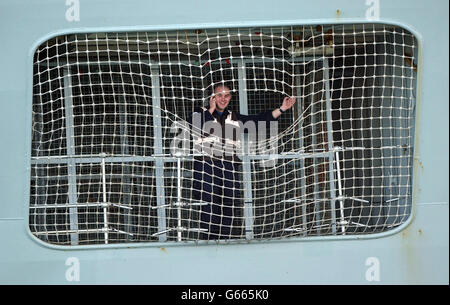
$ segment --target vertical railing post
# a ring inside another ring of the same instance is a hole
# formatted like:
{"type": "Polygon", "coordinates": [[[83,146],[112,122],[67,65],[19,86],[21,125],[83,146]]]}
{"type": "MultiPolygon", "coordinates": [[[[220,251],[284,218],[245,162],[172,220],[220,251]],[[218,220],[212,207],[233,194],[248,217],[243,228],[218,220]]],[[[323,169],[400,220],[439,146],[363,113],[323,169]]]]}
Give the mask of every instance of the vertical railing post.
{"type": "MultiPolygon", "coordinates": [[[[155,162],[155,172],[156,194],[157,206],[163,206],[165,203],[164,180],[164,162],[162,158],[163,150],[163,144],[161,112],[160,82],[160,75],[159,66],[152,68],[151,72],[152,90],[152,107],[154,135],[154,155],[158,156],[155,162]]],[[[166,230],[166,209],[162,207],[157,209],[158,227],[158,233],[166,230]]],[[[159,235],[159,241],[166,241],[168,236],[164,233],[159,235]]]]}
{"type": "Polygon", "coordinates": [[[103,208],[103,212],[104,230],[105,244],[108,244],[109,240],[109,231],[107,209],[108,204],[107,203],[107,199],[106,178],[106,170],[105,159],[106,155],[105,153],[101,153],[101,157],[102,157],[101,163],[102,191],[103,196],[102,197],[103,208]]]}
{"type": "MultiPolygon", "coordinates": [[[[127,156],[129,155],[128,130],[127,125],[127,102],[124,97],[119,99],[119,119],[120,123],[121,153],[122,155],[127,156]]],[[[122,203],[128,206],[132,205],[131,204],[131,193],[132,193],[130,177],[130,166],[127,164],[123,164],[122,167],[123,173],[122,188],[123,190],[122,203]]],[[[124,215],[124,221],[125,231],[131,233],[131,222],[130,211],[126,208],[124,215]]],[[[130,234],[126,236],[129,238],[130,234]]]]}
{"type": "MultiPolygon", "coordinates": [[[[243,176],[244,198],[244,209],[245,229],[245,233],[246,239],[250,240],[254,238],[253,226],[253,207],[252,188],[251,165],[251,161],[249,157],[249,147],[248,138],[242,133],[241,139],[243,150],[243,156],[242,161],[243,165],[243,176]]],[[[246,74],[245,63],[239,60],[238,65],[239,93],[239,106],[241,114],[248,115],[248,105],[246,85],[246,74]]]]}
{"type": "MultiPolygon", "coordinates": [[[[299,160],[300,164],[300,198],[301,198],[300,202],[302,213],[302,217],[303,235],[306,236],[307,234],[307,206],[306,189],[305,178],[306,180],[305,171],[305,160],[306,159],[302,158],[299,160]]],[[[295,72],[294,76],[295,80],[295,85],[297,88],[297,90],[293,90],[297,99],[297,106],[299,110],[299,115],[301,118],[301,122],[299,125],[299,146],[300,152],[304,150],[303,122],[302,116],[304,107],[304,100],[302,99],[303,95],[298,92],[301,85],[300,78],[295,76],[295,74],[300,75],[300,66],[296,65],[294,70],[295,72]]]]}
{"type": "Polygon", "coordinates": [[[323,70],[325,86],[326,105],[327,131],[327,136],[329,157],[329,182],[331,201],[332,232],[334,234],[336,234],[336,213],[335,209],[336,199],[335,187],[334,164],[334,153],[333,138],[332,115],[331,100],[329,78],[329,70],[328,59],[324,57],[323,64],[323,70]]]}
{"type": "Polygon", "coordinates": [[[181,208],[182,204],[182,191],[181,193],[182,188],[182,184],[181,165],[181,157],[178,157],[177,160],[177,241],[182,241],[182,212],[181,208]]]}
{"type": "MultiPolygon", "coordinates": [[[[321,218],[320,212],[319,189],[319,182],[317,170],[317,163],[314,159],[313,173],[314,187],[313,186],[314,191],[313,191],[315,210],[315,217],[316,231],[320,236],[321,218]]],[[[310,88],[311,104],[311,116],[312,148],[314,153],[317,148],[317,123],[316,119],[317,115],[315,113],[316,108],[316,104],[314,98],[315,97],[314,92],[314,79],[311,82],[311,77],[309,74],[308,79],[309,77],[310,88]]],[[[314,78],[314,73],[312,77],[314,78]]]]}
{"type": "MultiPolygon", "coordinates": [[[[67,164],[68,186],[68,190],[69,204],[77,205],[77,189],[76,172],[75,151],[73,118],[72,87],[70,67],[64,68],[64,75],[63,79],[64,83],[64,99],[65,121],[65,126],[67,154],[68,158],[67,164]]],[[[69,208],[70,230],[76,232],[78,229],[78,212],[77,207],[69,208]]],[[[77,233],[70,233],[71,245],[77,245],[79,241],[79,237],[77,233]]]]}

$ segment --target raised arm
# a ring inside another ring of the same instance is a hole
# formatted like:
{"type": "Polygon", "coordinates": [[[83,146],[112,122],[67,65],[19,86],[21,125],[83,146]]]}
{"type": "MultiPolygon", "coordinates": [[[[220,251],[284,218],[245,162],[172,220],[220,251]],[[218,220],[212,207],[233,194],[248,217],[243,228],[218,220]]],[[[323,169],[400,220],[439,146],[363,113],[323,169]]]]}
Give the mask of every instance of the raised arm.
{"type": "Polygon", "coordinates": [[[277,118],[282,115],[281,114],[289,109],[295,104],[296,100],[296,98],[285,97],[283,101],[281,106],[272,111],[269,111],[255,115],[239,115],[239,120],[244,124],[249,121],[255,121],[253,122],[264,121],[272,121],[277,120],[277,118]]]}
{"type": "Polygon", "coordinates": [[[213,114],[216,108],[216,104],[215,97],[213,96],[211,96],[209,102],[209,108],[208,110],[210,114],[213,114]]]}
{"type": "Polygon", "coordinates": [[[291,108],[296,102],[296,97],[291,97],[293,98],[287,97],[285,97],[281,106],[278,108],[272,111],[272,115],[274,119],[276,119],[283,113],[291,108]]]}

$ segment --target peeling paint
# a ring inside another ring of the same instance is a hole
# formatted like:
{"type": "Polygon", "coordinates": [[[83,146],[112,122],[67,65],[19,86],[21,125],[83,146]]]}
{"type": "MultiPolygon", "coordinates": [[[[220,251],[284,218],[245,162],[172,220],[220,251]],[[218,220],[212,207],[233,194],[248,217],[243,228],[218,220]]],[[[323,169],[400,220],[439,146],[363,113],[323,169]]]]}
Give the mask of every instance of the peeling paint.
{"type": "Polygon", "coordinates": [[[422,228],[418,228],[413,225],[410,225],[402,231],[401,250],[402,256],[405,263],[404,268],[405,274],[405,278],[408,282],[413,283],[420,283],[423,281],[419,274],[425,274],[426,264],[424,258],[419,250],[421,245],[424,241],[424,237],[422,228]]]}

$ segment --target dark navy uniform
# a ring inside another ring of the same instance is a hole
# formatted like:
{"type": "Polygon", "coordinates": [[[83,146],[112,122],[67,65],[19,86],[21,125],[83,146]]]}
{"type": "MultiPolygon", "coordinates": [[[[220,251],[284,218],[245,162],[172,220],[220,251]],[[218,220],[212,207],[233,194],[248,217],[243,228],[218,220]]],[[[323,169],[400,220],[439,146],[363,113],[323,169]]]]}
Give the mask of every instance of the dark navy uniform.
{"type": "Polygon", "coordinates": [[[201,206],[200,217],[201,223],[200,227],[207,230],[207,233],[201,233],[200,239],[229,239],[233,234],[241,235],[242,225],[235,217],[237,209],[243,207],[243,203],[240,197],[240,181],[239,174],[241,166],[241,160],[236,156],[236,152],[240,150],[241,130],[243,125],[252,120],[257,128],[259,121],[267,122],[275,120],[271,111],[255,115],[243,115],[226,110],[221,114],[216,111],[212,114],[205,108],[195,110],[193,116],[197,116],[197,123],[190,117],[189,122],[202,130],[202,135],[193,131],[198,136],[194,138],[194,153],[198,152],[198,147],[202,150],[204,146],[199,145],[195,150],[195,145],[201,143],[213,148],[199,157],[194,157],[193,190],[192,194],[194,199],[209,203],[210,204],[201,206]],[[205,126],[220,126],[221,134],[212,134],[210,130],[205,130],[205,126]],[[236,229],[231,232],[234,220],[236,229]],[[222,153],[218,150],[222,147],[222,153]]]}

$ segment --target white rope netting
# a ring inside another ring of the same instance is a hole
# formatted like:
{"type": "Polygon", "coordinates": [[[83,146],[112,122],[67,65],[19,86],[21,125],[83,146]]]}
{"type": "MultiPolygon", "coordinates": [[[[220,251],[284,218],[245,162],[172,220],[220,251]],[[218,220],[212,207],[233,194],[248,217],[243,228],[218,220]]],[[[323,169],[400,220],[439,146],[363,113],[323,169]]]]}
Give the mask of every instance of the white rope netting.
{"type": "Polygon", "coordinates": [[[411,214],[412,170],[416,73],[415,59],[416,41],[412,34],[400,27],[380,24],[332,25],[219,29],[154,32],[96,33],[59,36],[44,43],[35,51],[34,70],[30,216],[30,230],[39,238],[51,243],[68,245],[133,242],[203,240],[243,240],[379,233],[403,224],[411,214]],[[216,84],[227,84],[232,97],[227,110],[254,118],[278,108],[285,97],[296,97],[296,104],[270,124],[241,127],[229,142],[218,136],[214,145],[199,149],[195,141],[214,141],[201,125],[195,125],[192,116],[208,106],[216,84]],[[231,143],[231,153],[224,156],[224,142],[231,143]]]}

